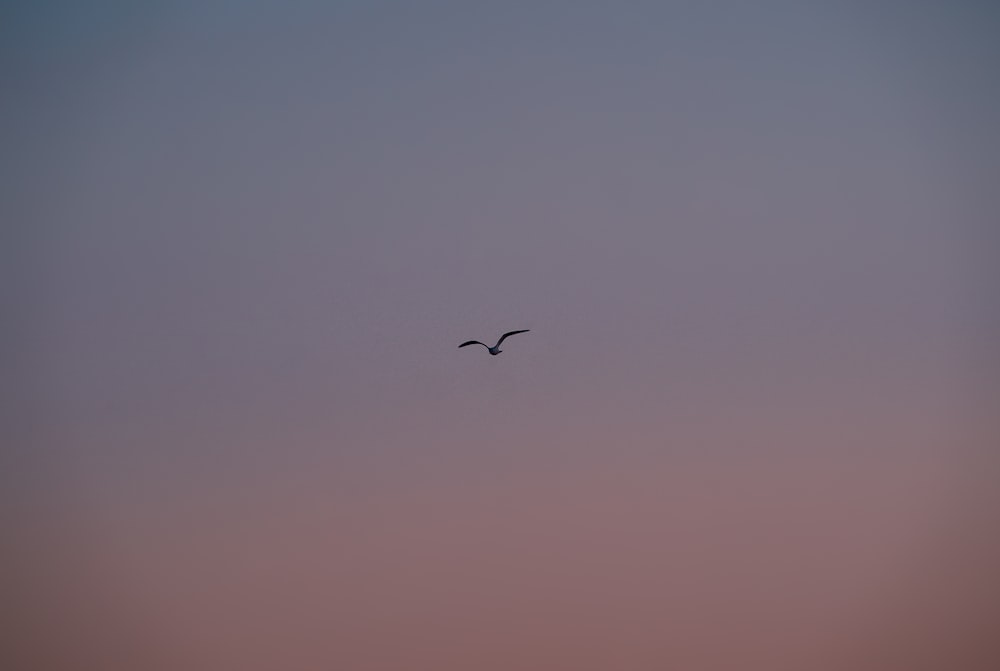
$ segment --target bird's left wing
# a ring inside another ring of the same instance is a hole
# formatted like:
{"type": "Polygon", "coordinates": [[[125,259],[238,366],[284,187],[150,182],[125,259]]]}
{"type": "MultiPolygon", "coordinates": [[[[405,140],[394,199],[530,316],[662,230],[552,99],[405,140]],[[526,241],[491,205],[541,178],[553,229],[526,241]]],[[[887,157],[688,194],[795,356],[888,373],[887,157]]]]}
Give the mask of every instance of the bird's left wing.
{"type": "Polygon", "coordinates": [[[471,340],[463,343],[458,346],[460,348],[470,345],[477,344],[487,347],[484,343],[475,340],[471,340]]]}

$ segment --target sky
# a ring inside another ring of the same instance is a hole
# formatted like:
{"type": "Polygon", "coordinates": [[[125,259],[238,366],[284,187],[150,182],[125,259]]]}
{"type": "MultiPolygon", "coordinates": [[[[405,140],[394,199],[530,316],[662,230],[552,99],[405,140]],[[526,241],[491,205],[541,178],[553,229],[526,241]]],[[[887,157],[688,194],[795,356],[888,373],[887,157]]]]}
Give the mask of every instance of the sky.
{"type": "Polygon", "coordinates": [[[1000,12],[985,2],[327,2],[41,2],[0,5],[0,362],[0,590],[0,663],[4,668],[465,670],[1000,669],[1000,493],[1000,301],[1000,130],[1000,12]],[[457,344],[523,328],[496,358],[457,344]]]}

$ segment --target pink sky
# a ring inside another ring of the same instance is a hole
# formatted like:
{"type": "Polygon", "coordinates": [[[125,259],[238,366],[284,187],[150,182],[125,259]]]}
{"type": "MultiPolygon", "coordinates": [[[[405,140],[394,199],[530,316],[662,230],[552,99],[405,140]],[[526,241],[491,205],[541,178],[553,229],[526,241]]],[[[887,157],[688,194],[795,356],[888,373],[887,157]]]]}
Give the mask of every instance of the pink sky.
{"type": "Polygon", "coordinates": [[[15,669],[664,670],[1000,669],[1000,489],[998,251],[997,12],[975,3],[874,3],[837,9],[828,3],[499,3],[492,7],[338,2],[335,8],[208,2],[136,10],[15,2],[0,31],[0,197],[5,359],[0,460],[0,667],[15,669]],[[456,344],[525,327],[498,358],[456,344]]]}

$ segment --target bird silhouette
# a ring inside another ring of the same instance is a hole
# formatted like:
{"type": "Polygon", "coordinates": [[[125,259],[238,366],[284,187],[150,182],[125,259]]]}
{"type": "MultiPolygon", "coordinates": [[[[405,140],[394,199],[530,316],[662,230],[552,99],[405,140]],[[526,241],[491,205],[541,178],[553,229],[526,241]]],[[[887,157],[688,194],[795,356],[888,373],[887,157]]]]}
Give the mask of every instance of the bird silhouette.
{"type": "Polygon", "coordinates": [[[486,344],[476,340],[467,341],[457,346],[461,348],[469,345],[478,344],[486,347],[490,355],[494,356],[501,353],[500,346],[507,337],[517,334],[528,332],[529,328],[522,330],[517,330],[505,333],[500,337],[496,344],[492,347],[487,346],[486,344]]]}

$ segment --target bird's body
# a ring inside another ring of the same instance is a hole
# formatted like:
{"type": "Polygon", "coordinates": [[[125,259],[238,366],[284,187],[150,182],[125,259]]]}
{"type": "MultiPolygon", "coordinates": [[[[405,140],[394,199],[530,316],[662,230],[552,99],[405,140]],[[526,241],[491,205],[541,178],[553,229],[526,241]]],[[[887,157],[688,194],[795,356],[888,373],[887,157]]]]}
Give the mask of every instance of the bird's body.
{"type": "Polygon", "coordinates": [[[460,348],[470,345],[477,344],[484,346],[488,351],[490,355],[494,356],[502,352],[500,348],[501,343],[509,336],[530,331],[527,329],[522,330],[518,330],[505,333],[501,336],[495,345],[491,347],[479,341],[473,340],[467,341],[457,346],[460,348]]]}

